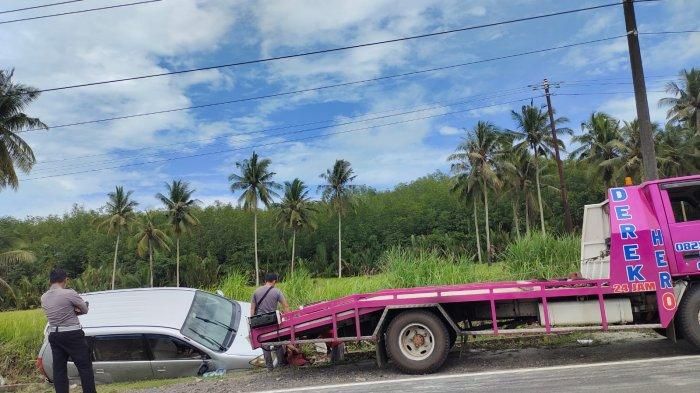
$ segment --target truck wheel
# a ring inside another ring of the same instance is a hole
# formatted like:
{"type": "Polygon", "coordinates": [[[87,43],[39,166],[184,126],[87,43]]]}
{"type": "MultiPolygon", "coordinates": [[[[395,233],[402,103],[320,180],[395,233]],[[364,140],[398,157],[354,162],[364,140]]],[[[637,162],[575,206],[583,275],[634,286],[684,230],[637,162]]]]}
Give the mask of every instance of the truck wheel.
{"type": "Polygon", "coordinates": [[[682,298],[677,314],[679,325],[679,329],[683,337],[697,348],[700,349],[700,285],[696,284],[689,288],[685,293],[682,298]]]}
{"type": "Polygon", "coordinates": [[[447,329],[443,322],[435,315],[426,311],[408,311],[400,314],[393,319],[388,327],[386,334],[386,348],[389,355],[399,369],[404,373],[415,374],[432,373],[444,364],[450,349],[450,337],[447,329]]]}

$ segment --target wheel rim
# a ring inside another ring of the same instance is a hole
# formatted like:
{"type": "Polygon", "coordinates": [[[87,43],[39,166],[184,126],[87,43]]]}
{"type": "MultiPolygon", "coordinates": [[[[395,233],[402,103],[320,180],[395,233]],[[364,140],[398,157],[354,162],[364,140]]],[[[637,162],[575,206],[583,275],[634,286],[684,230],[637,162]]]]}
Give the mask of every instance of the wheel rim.
{"type": "Polygon", "coordinates": [[[435,348],[434,336],[431,330],[423,324],[417,323],[412,323],[402,329],[399,336],[399,347],[404,356],[412,360],[423,360],[429,357],[433,352],[435,348]]]}

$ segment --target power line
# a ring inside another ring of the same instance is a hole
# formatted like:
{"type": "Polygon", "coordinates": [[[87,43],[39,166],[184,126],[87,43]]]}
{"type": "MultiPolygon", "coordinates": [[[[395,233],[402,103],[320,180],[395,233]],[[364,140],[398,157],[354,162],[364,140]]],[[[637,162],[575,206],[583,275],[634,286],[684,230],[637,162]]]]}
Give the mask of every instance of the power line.
{"type": "MultiPolygon", "coordinates": [[[[612,40],[623,38],[628,35],[621,35],[563,45],[517,53],[463,63],[420,70],[368,79],[347,82],[310,88],[258,96],[184,107],[114,117],[87,121],[62,124],[55,126],[51,126],[48,128],[59,128],[112,121],[188,110],[256,100],[266,99],[334,88],[349,86],[398,78],[440,71],[513,58],[541,53],[612,40]]],[[[41,131],[41,128],[34,128],[17,132],[41,131]]]]}
{"type": "Polygon", "coordinates": [[[68,0],[70,1],[65,1],[53,3],[34,6],[16,9],[3,11],[0,11],[0,14],[12,13],[17,12],[29,10],[42,8],[72,3],[81,2],[85,0],[68,0]]]}
{"type": "MultiPolygon", "coordinates": [[[[475,99],[444,105],[439,105],[422,109],[410,110],[399,113],[373,117],[367,119],[347,121],[339,123],[293,131],[285,133],[274,134],[265,136],[263,138],[275,137],[304,132],[315,131],[331,128],[340,127],[360,123],[385,119],[398,116],[403,116],[442,108],[446,108],[450,106],[478,102],[501,97],[497,96],[488,98],[475,99]]],[[[135,157],[125,157],[116,159],[82,163],[78,163],[60,168],[43,168],[44,171],[59,170],[63,170],[81,167],[88,165],[94,165],[107,164],[133,160],[135,157]]],[[[282,127],[274,129],[267,129],[251,131],[243,133],[238,133],[228,136],[222,136],[214,138],[210,138],[210,140],[221,139],[228,137],[237,137],[267,132],[271,130],[280,130],[295,127],[295,125],[282,127]]],[[[171,154],[168,152],[163,152],[145,155],[141,155],[136,158],[156,157],[171,154]]],[[[355,117],[356,119],[367,116],[367,115],[355,117]]],[[[41,168],[33,173],[42,172],[41,168]]],[[[322,121],[320,122],[315,122],[316,124],[330,121],[322,121]]],[[[307,125],[313,125],[313,122],[307,125]]]]}
{"type": "Polygon", "coordinates": [[[683,30],[679,31],[668,31],[648,32],[638,32],[639,35],[660,35],[675,34],[696,33],[700,33],[700,30],[683,30]]]}
{"type": "MultiPolygon", "coordinates": [[[[349,117],[348,119],[358,119],[370,116],[400,111],[426,107],[434,108],[457,105],[490,99],[501,98],[505,96],[526,92],[530,90],[526,85],[522,87],[514,88],[488,93],[459,98],[455,101],[437,101],[416,106],[410,107],[397,108],[381,111],[366,113],[360,116],[349,117]]],[[[193,143],[212,141],[225,138],[254,133],[274,131],[298,127],[303,127],[332,122],[336,121],[336,118],[310,122],[293,124],[256,131],[244,133],[228,133],[214,137],[188,140],[174,143],[151,146],[125,151],[129,154],[147,150],[193,143]]],[[[37,164],[42,164],[103,156],[108,156],[114,153],[101,153],[51,160],[37,162],[37,164]]]]}
{"type": "Polygon", "coordinates": [[[0,21],[0,24],[6,24],[39,19],[49,18],[68,15],[78,14],[96,11],[106,10],[132,6],[151,3],[159,2],[163,0],[145,0],[131,3],[119,4],[110,6],[72,11],[53,14],[30,17],[23,18],[10,20],[0,21]]]}
{"type": "MultiPolygon", "coordinates": [[[[388,123],[353,129],[303,137],[299,138],[265,143],[256,145],[195,154],[134,163],[109,167],[95,168],[86,170],[22,179],[20,181],[27,181],[81,174],[98,172],[106,170],[117,169],[139,166],[185,159],[226,153],[254,148],[266,147],[276,145],[320,138],[330,136],[366,130],[393,125],[406,123],[461,113],[518,102],[526,101],[541,97],[541,95],[511,101],[471,108],[439,114],[388,123]]],[[[292,133],[299,133],[305,131],[296,131],[292,133]]]]}
{"type": "Polygon", "coordinates": [[[181,70],[108,80],[70,85],[39,90],[38,92],[46,92],[71,89],[92,86],[152,78],[170,75],[175,75],[208,70],[255,64],[320,54],[330,53],[385,44],[443,35],[472,30],[515,23],[581,12],[615,6],[622,4],[621,2],[612,3],[544,14],[495,22],[479,25],[465,27],[437,32],[403,37],[392,39],[332,48],[287,55],[277,56],[259,59],[228,63],[224,64],[202,67],[181,70]]]}

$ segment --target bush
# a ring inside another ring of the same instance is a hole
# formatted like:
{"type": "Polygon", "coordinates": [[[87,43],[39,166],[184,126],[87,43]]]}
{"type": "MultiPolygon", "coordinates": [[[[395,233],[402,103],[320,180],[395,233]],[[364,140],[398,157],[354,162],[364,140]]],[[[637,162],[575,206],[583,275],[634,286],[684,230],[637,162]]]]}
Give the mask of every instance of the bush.
{"type": "Polygon", "coordinates": [[[547,279],[557,277],[566,277],[569,273],[580,271],[580,239],[576,236],[571,235],[556,237],[552,235],[533,234],[508,245],[501,258],[509,273],[516,279],[529,279],[538,278],[547,279]]]}

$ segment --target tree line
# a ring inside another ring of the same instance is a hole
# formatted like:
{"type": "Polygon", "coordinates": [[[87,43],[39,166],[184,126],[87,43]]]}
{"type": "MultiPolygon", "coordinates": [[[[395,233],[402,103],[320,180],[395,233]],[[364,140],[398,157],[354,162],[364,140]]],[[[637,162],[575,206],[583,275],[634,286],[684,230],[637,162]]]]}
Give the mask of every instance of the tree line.
{"type": "MultiPolygon", "coordinates": [[[[544,108],[531,103],[511,112],[515,129],[502,128],[488,121],[480,121],[465,134],[449,159],[451,174],[436,173],[384,192],[356,184],[356,175],[350,163],[341,159],[320,176],[325,183],[317,190],[322,200],[313,200],[310,189],[299,179],[278,183],[270,160],[255,154],[236,163],[236,170],[229,178],[231,191],[239,195],[238,206],[219,203],[204,207],[194,196],[195,192],[185,180],[173,180],[157,197],[163,209],[139,213],[131,192],[118,185],[100,210],[86,210],[77,206],[66,215],[23,219],[0,218],[0,287],[0,306],[9,307],[22,294],[32,293],[44,287],[43,273],[53,265],[63,265],[77,278],[75,285],[84,290],[106,289],[121,286],[173,285],[210,286],[229,270],[250,271],[258,283],[261,267],[291,273],[296,262],[318,276],[372,273],[382,252],[392,246],[435,248],[472,257],[477,261],[492,261],[504,244],[534,231],[562,233],[562,202],[559,198],[552,149],[568,151],[562,139],[570,138],[574,148],[562,162],[576,226],[580,225],[582,205],[601,201],[607,188],[622,183],[626,176],[642,182],[639,124],[634,120],[622,121],[602,112],[593,112],[576,133],[564,117],[555,118],[556,143],[544,108]]],[[[653,127],[660,173],[664,176],[678,176],[697,173],[700,166],[699,143],[700,69],[681,72],[682,82],[667,85],[670,95],[660,103],[669,107],[667,124],[653,127]]],[[[26,115],[23,110],[39,95],[33,88],[11,82],[12,71],[0,72],[0,188],[18,188],[17,170],[28,173],[36,159],[19,132],[31,128],[45,127],[40,120],[26,115]]]]}

